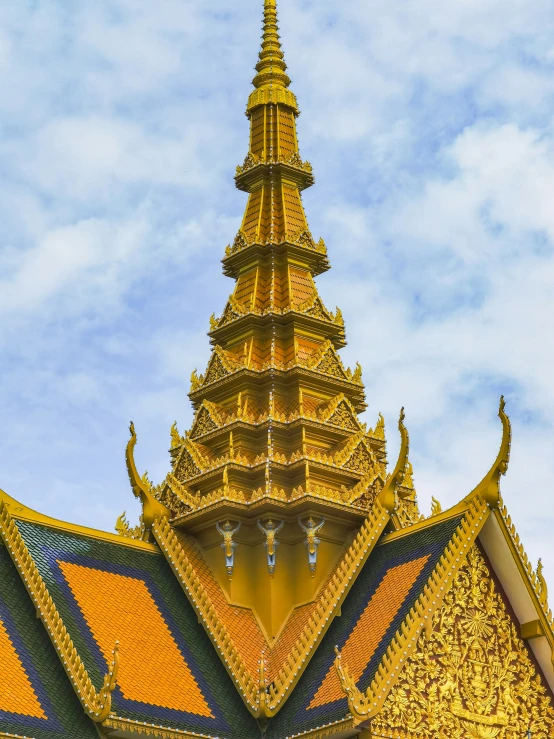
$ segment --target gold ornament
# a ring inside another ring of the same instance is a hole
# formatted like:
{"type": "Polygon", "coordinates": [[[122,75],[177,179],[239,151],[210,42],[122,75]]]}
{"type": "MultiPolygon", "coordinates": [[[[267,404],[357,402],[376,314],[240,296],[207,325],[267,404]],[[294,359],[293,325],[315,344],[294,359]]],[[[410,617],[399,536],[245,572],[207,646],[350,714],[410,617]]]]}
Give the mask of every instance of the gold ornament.
{"type": "Polygon", "coordinates": [[[479,549],[475,545],[470,551],[440,609],[435,614],[429,636],[422,634],[397,683],[391,691],[381,711],[372,722],[372,736],[412,739],[525,739],[530,728],[533,739],[548,739],[554,736],[554,707],[524,643],[520,637],[479,549]]]}

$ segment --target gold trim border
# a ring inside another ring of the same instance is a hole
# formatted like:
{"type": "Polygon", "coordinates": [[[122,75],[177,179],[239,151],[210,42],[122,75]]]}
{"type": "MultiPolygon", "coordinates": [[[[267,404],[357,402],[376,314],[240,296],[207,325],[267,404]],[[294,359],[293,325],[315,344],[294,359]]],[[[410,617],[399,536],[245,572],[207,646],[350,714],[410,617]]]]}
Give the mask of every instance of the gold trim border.
{"type": "Polygon", "coordinates": [[[379,665],[375,677],[365,693],[358,690],[346,666],[341,663],[340,653],[334,662],[344,691],[348,699],[348,705],[357,726],[367,726],[372,717],[378,714],[407,661],[416,645],[418,637],[423,630],[428,632],[432,627],[432,617],[440,606],[454,579],[489,515],[490,511],[489,504],[478,495],[470,504],[469,508],[451,538],[416,602],[397,631],[379,665]]]}
{"type": "Polygon", "coordinates": [[[95,722],[101,722],[107,718],[111,709],[112,693],[116,684],[118,665],[117,644],[113,654],[113,659],[101,689],[97,691],[91,680],[87,670],[77,651],[40,573],[12,517],[4,500],[0,500],[0,535],[37,610],[37,614],[42,621],[74,689],[88,716],[95,722]]]}
{"type": "Polygon", "coordinates": [[[218,739],[211,735],[198,733],[150,724],[116,716],[111,716],[102,722],[102,728],[115,731],[117,730],[126,731],[134,734],[145,735],[167,739],[218,739]]]}
{"type": "Polygon", "coordinates": [[[270,686],[250,674],[226,628],[221,621],[210,597],[166,518],[157,519],[152,529],[155,538],[170,564],[189,600],[200,617],[210,638],[251,713],[256,717],[263,715],[270,718],[275,715],[294,687],[331,623],[333,617],[346,597],[356,576],[367,560],[390,518],[381,505],[376,501],[349,548],[344,554],[331,580],[319,598],[312,614],[270,686]]]}

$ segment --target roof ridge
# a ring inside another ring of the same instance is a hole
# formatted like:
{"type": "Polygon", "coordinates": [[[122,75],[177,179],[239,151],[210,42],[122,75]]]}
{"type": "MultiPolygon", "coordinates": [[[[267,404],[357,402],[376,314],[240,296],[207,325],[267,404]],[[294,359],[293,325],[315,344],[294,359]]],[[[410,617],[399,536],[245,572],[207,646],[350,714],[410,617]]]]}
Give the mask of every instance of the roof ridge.
{"type": "Polygon", "coordinates": [[[268,689],[268,700],[266,711],[268,716],[275,715],[303,673],[317,647],[323,638],[337,610],[341,606],[389,520],[390,516],[376,500],[373,508],[368,514],[355,538],[342,557],[333,576],[319,597],[315,609],[268,689]]]}
{"type": "Polygon", "coordinates": [[[63,521],[39,512],[21,503],[0,488],[0,501],[3,501],[14,519],[28,522],[82,536],[102,540],[114,544],[159,553],[159,548],[156,544],[136,539],[124,537],[114,532],[105,531],[63,521]]]}
{"type": "Polygon", "coordinates": [[[162,517],[156,521],[152,529],[154,535],[191,603],[200,616],[211,640],[222,658],[226,668],[251,712],[256,716],[259,700],[258,687],[246,666],[235,645],[225,625],[218,617],[217,609],[189,559],[175,532],[166,518],[162,517]]]}
{"type": "Polygon", "coordinates": [[[114,646],[112,662],[100,690],[96,689],[81,658],[78,653],[39,571],[4,500],[0,499],[0,534],[44,625],[74,690],[88,716],[96,723],[100,723],[108,717],[111,711],[112,693],[116,685],[119,662],[118,651],[118,643],[114,646]]]}

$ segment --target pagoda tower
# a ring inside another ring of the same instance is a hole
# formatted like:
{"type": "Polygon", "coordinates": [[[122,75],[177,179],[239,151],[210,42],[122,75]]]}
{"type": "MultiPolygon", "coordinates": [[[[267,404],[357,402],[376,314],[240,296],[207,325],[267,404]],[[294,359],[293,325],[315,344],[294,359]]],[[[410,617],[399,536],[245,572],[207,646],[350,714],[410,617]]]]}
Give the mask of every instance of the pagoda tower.
{"type": "Polygon", "coordinates": [[[203,373],[192,372],[190,398],[196,413],[191,428],[182,437],[173,426],[171,449],[172,468],[163,484],[156,489],[157,498],[171,511],[171,525],[194,535],[204,548],[204,554],[229,596],[255,608],[269,635],[274,636],[295,603],[312,597],[342,550],[349,533],[359,527],[386,480],[384,420],[381,416],[371,430],[358,417],[366,407],[360,364],[353,371],[344,366],[338,352],[346,343],[342,312],[326,309],[313,278],[330,269],[324,240],[313,240],[300,194],[314,183],[311,165],[300,157],[296,125],[299,109],[290,82],[278,32],[276,0],[265,0],[262,44],[246,112],[250,125],[249,149],[243,164],[236,169],[235,186],[249,195],[241,227],[222,260],[224,273],[236,282],[221,317],[210,317],[211,356],[203,373]],[[308,562],[305,527],[318,527],[318,539],[324,543],[308,562]],[[228,540],[239,524],[228,563],[219,545],[226,526],[228,540]],[[279,550],[268,565],[268,521],[279,550]]]}

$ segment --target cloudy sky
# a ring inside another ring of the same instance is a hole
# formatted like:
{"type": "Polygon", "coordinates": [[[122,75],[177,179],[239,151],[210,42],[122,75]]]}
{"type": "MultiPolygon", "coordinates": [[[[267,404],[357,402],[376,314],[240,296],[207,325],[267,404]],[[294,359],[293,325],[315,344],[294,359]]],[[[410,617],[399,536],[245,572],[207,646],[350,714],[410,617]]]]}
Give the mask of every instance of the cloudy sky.
{"type": "MultiPolygon", "coordinates": [[[[123,456],[131,417],[138,430],[137,462],[158,483],[168,471],[169,428],[176,418],[183,431],[192,420],[187,395],[192,368],[204,369],[208,358],[208,316],[221,311],[233,284],[221,275],[220,258],[239,227],[246,196],[233,188],[234,168],[246,155],[248,127],[244,112],[259,43],[262,0],[4,0],[0,4],[0,398],[1,405],[0,486],[16,498],[50,515],[109,530],[125,508],[131,520],[139,515],[127,480],[123,456]]],[[[499,445],[498,397],[504,392],[513,424],[512,461],[502,491],[532,561],[542,555],[548,580],[554,585],[554,203],[554,11],[549,0],[280,0],[280,23],[289,70],[302,112],[298,125],[303,157],[312,162],[318,182],[304,197],[312,232],[326,240],[334,269],[319,279],[319,290],[328,307],[341,306],[349,335],[344,361],[363,364],[371,425],[380,410],[386,416],[391,460],[398,449],[396,418],[405,405],[421,507],[428,512],[432,494],[448,507],[472,489],[492,463],[499,445]]]]}

